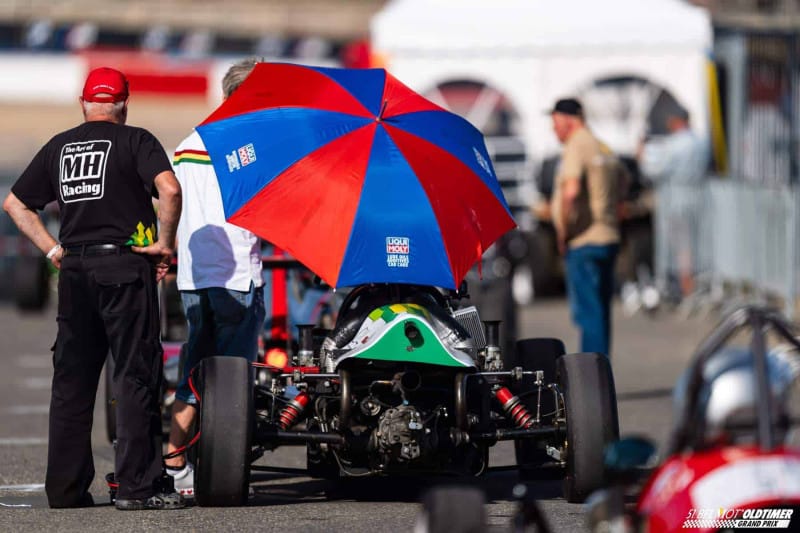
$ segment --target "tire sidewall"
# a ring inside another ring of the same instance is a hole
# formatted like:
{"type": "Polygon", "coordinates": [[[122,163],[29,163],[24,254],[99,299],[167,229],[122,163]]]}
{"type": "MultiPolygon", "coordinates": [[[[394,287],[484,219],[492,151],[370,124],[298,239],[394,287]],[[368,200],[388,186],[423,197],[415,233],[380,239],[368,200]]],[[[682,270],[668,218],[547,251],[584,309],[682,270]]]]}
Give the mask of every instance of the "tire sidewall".
{"type": "Polygon", "coordinates": [[[558,381],[563,395],[566,412],[566,473],[564,481],[564,495],[567,500],[574,503],[582,502],[590,493],[603,485],[604,475],[603,457],[605,446],[619,437],[619,428],[615,389],[610,365],[605,355],[594,353],[566,354],[558,360],[558,381]]]}

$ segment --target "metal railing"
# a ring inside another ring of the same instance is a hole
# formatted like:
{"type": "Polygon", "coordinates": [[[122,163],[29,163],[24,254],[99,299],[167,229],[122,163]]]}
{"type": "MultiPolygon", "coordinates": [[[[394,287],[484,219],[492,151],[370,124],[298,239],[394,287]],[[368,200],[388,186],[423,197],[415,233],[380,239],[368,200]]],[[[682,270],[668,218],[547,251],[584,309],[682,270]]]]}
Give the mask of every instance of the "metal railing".
{"type": "Polygon", "coordinates": [[[729,164],[716,167],[729,169],[726,177],[710,177],[700,185],[691,187],[674,185],[658,188],[656,201],[655,258],[657,282],[668,295],[686,270],[695,278],[694,291],[684,300],[694,304],[712,304],[730,307],[744,304],[781,305],[789,318],[798,319],[798,274],[800,270],[800,75],[800,38],[796,32],[787,32],[777,16],[791,15],[796,27],[800,18],[800,4],[795,0],[760,2],[753,0],[713,0],[712,5],[717,33],[717,58],[728,77],[724,96],[729,164]],[[762,16],[767,24],[726,24],[718,15],[762,16]]]}
{"type": "Polygon", "coordinates": [[[798,283],[800,264],[798,240],[800,236],[800,188],[786,185],[769,187],[736,180],[712,178],[699,186],[664,186],[657,191],[655,240],[656,250],[656,279],[662,289],[676,286],[682,275],[688,271],[694,277],[695,291],[691,296],[706,303],[729,304],[781,302],[786,315],[794,319],[797,315],[798,283]]]}

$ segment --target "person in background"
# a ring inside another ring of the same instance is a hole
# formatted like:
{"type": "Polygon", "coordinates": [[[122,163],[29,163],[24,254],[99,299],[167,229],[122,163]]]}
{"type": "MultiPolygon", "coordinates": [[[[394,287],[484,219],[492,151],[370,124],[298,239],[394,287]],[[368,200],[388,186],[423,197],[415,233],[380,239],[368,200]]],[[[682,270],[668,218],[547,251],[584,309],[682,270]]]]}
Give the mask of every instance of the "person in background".
{"type": "Polygon", "coordinates": [[[563,146],[561,162],[557,171],[550,208],[556,232],[559,251],[565,260],[568,296],[573,320],[581,330],[581,351],[601,353],[610,357],[611,341],[611,302],[614,286],[614,266],[620,239],[617,207],[625,174],[622,164],[609,148],[595,137],[585,124],[582,104],[577,99],[567,98],[558,100],[550,113],[554,132],[563,146]]]}
{"type": "Polygon", "coordinates": [[[13,186],[3,206],[20,229],[60,271],[58,286],[58,328],[53,357],[53,374],[49,420],[48,460],[45,487],[50,507],[56,508],[93,506],[90,489],[95,473],[91,444],[93,410],[100,376],[109,348],[115,363],[112,385],[117,411],[115,478],[119,485],[115,505],[120,510],[173,509],[185,506],[183,498],[163,483],[162,441],[159,403],[162,373],[157,284],[165,275],[174,250],[176,226],[181,212],[181,191],[162,145],[145,129],[126,126],[129,93],[127,80],[120,71],[104,67],[90,71],[79,99],[85,122],[57,135],[45,144],[13,186]],[[59,242],[48,232],[36,212],[56,200],[60,209],[59,242]],[[158,232],[152,199],[153,195],[159,197],[158,232]]]}
{"type": "MultiPolygon", "coordinates": [[[[265,317],[260,240],[250,232],[226,222],[217,178],[204,144],[195,130],[176,148],[173,165],[182,190],[184,208],[178,227],[178,264],[177,283],[189,326],[187,353],[175,397],[166,459],[167,473],[173,476],[175,488],[184,496],[194,496],[194,467],[179,450],[187,444],[189,431],[196,417],[197,400],[190,388],[189,381],[192,369],[206,357],[219,355],[240,356],[253,361],[257,354],[258,336],[262,329],[265,317]]],[[[248,76],[258,61],[250,57],[231,66],[222,80],[223,97],[228,98],[248,76]]]]}
{"type": "MultiPolygon", "coordinates": [[[[666,123],[668,135],[664,137],[642,145],[639,152],[639,161],[642,172],[654,184],[656,191],[656,245],[659,256],[658,264],[665,265],[670,272],[677,272],[680,293],[679,297],[688,297],[695,290],[695,278],[698,268],[698,235],[702,205],[702,196],[699,188],[705,178],[709,164],[710,153],[707,145],[690,128],[688,111],[675,105],[668,113],[666,123]]],[[[666,284],[667,280],[661,279],[659,283],[666,284]]]]}

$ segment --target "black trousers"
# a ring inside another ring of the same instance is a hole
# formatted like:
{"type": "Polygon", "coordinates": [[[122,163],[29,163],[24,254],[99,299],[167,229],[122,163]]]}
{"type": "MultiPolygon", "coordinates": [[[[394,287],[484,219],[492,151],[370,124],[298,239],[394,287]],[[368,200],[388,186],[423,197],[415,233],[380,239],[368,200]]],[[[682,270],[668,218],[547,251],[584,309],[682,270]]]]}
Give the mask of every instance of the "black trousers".
{"type": "Polygon", "coordinates": [[[53,359],[54,369],[50,410],[48,462],[45,486],[50,507],[75,507],[85,501],[95,474],[91,445],[93,413],[100,374],[109,348],[115,363],[113,385],[117,413],[115,475],[119,483],[118,498],[147,498],[156,492],[154,485],[162,473],[162,444],[159,399],[162,375],[162,351],[160,343],[158,299],[153,266],[147,257],[126,251],[105,255],[68,255],[64,257],[59,278],[58,330],[53,359]]]}

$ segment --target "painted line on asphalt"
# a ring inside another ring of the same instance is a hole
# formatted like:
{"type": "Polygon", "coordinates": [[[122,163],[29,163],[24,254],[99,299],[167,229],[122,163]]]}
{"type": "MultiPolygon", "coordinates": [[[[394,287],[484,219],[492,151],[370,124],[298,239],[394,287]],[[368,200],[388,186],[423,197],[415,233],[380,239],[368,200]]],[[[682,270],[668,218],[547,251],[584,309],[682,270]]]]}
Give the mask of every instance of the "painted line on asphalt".
{"type": "Polygon", "coordinates": [[[32,369],[52,369],[52,357],[44,357],[40,355],[22,355],[17,358],[16,365],[21,368],[32,369]]]}
{"type": "Polygon", "coordinates": [[[28,406],[15,406],[4,409],[0,411],[1,412],[13,415],[49,414],[49,405],[30,405],[28,406]]]}
{"type": "Polygon", "coordinates": [[[31,508],[32,506],[33,505],[27,504],[6,504],[2,502],[0,502],[0,506],[10,508],[31,508]]]}
{"type": "Polygon", "coordinates": [[[51,388],[52,378],[34,377],[30,377],[22,380],[21,382],[27,389],[42,390],[46,390],[51,388]]]}
{"type": "Polygon", "coordinates": [[[45,445],[48,443],[48,439],[44,438],[15,438],[0,438],[0,446],[28,446],[45,445]]]}
{"type": "Polygon", "coordinates": [[[20,484],[18,485],[0,485],[0,491],[30,492],[40,492],[44,490],[45,484],[20,484]]]}

